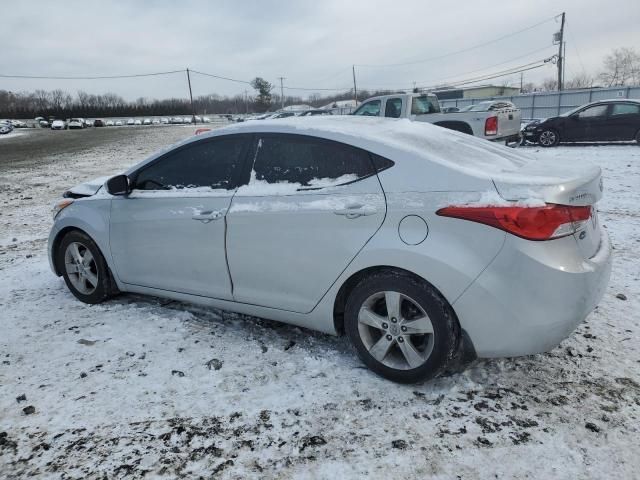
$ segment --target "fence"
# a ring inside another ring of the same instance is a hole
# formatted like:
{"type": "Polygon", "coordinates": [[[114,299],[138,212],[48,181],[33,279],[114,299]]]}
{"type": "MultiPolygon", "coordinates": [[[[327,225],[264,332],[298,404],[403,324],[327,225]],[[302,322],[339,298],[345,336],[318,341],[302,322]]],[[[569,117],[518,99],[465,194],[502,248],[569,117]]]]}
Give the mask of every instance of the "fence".
{"type": "Polygon", "coordinates": [[[640,86],[625,87],[597,88],[578,90],[567,90],[559,92],[550,92],[526,94],[513,96],[500,96],[472,99],[462,99],[440,100],[441,107],[462,107],[488,100],[507,100],[515,104],[522,112],[522,119],[546,118],[559,115],[574,108],[587,103],[600,100],[629,98],[630,99],[640,99],[640,86]]]}

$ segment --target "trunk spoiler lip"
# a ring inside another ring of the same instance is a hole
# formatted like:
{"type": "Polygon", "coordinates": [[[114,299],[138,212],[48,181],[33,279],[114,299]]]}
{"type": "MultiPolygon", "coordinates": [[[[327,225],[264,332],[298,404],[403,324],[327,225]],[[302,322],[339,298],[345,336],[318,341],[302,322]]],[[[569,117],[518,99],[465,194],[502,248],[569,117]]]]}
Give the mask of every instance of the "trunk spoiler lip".
{"type": "Polygon", "coordinates": [[[533,199],[541,200],[548,203],[577,206],[586,206],[596,204],[603,196],[603,183],[601,167],[590,166],[586,168],[579,169],[575,172],[565,171],[561,177],[553,178],[542,175],[538,176],[533,171],[530,179],[523,178],[525,171],[514,176],[509,175],[492,179],[494,185],[499,195],[507,201],[519,201],[533,199]]]}

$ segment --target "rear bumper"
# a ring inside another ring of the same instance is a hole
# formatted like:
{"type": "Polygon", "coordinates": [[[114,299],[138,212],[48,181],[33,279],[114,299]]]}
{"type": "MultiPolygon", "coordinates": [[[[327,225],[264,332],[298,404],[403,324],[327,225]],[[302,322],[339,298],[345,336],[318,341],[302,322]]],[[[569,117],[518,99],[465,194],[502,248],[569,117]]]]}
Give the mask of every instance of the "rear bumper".
{"type": "Polygon", "coordinates": [[[607,233],[602,229],[600,246],[596,254],[587,261],[582,257],[572,236],[548,242],[532,242],[510,236],[502,251],[468,289],[453,304],[463,329],[467,331],[478,357],[504,357],[534,354],[551,350],[570,334],[596,306],[601,299],[608,284],[612,264],[611,247],[607,233]]]}

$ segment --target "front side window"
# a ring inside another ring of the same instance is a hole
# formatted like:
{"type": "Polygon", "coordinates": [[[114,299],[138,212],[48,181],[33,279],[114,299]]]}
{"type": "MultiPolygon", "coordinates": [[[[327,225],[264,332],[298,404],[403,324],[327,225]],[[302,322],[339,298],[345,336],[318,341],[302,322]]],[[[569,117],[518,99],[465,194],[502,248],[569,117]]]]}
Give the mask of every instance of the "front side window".
{"type": "Polygon", "coordinates": [[[607,105],[597,105],[584,110],[578,114],[579,118],[586,118],[601,117],[606,115],[607,105]]]}
{"type": "Polygon", "coordinates": [[[141,190],[167,190],[196,188],[227,189],[235,188],[237,173],[241,167],[242,153],[247,142],[246,138],[229,138],[198,142],[164,156],[160,160],[141,170],[135,178],[135,188],[141,190]]]}
{"type": "Polygon", "coordinates": [[[436,98],[431,96],[417,96],[412,98],[411,114],[416,115],[436,113],[440,112],[439,104],[436,98]]]}
{"type": "Polygon", "coordinates": [[[394,118],[398,118],[401,116],[402,106],[402,98],[391,98],[386,101],[385,110],[385,117],[394,118]]]}
{"type": "Polygon", "coordinates": [[[352,182],[375,173],[372,161],[367,152],[341,143],[299,135],[276,135],[262,137],[259,141],[252,176],[255,180],[272,184],[281,183],[298,184],[302,188],[318,188],[352,182]]]}
{"type": "Polygon", "coordinates": [[[619,103],[621,104],[614,104],[613,106],[611,115],[623,115],[640,114],[640,105],[619,103]]]}
{"type": "Polygon", "coordinates": [[[364,104],[353,113],[353,115],[368,116],[380,116],[381,102],[380,100],[374,100],[364,104]]]}

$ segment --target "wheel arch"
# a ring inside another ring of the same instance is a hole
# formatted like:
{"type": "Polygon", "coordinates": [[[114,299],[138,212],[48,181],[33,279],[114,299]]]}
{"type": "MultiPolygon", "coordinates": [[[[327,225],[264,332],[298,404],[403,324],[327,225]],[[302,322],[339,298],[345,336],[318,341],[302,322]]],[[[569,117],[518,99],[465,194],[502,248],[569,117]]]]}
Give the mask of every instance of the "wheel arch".
{"type": "Polygon", "coordinates": [[[334,328],[338,335],[342,335],[345,333],[344,324],[344,313],[348,297],[359,282],[363,279],[374,274],[381,273],[393,273],[413,278],[418,281],[427,285],[435,291],[450,306],[454,318],[459,328],[460,324],[451,302],[443,295],[441,291],[430,282],[421,276],[403,268],[387,265],[378,265],[364,268],[352,274],[342,283],[334,299],[333,314],[334,328]]]}
{"type": "Polygon", "coordinates": [[[63,238],[68,234],[73,231],[77,231],[86,235],[92,238],[90,234],[80,228],[73,226],[68,226],[61,229],[56,235],[51,245],[51,252],[52,264],[54,269],[54,273],[58,276],[62,276],[62,267],[60,263],[59,255],[57,255],[58,251],[60,248],[63,238]]]}
{"type": "Polygon", "coordinates": [[[473,131],[471,127],[468,123],[461,121],[454,121],[446,120],[448,121],[435,122],[434,125],[438,126],[463,133],[473,135],[473,131]]]}

